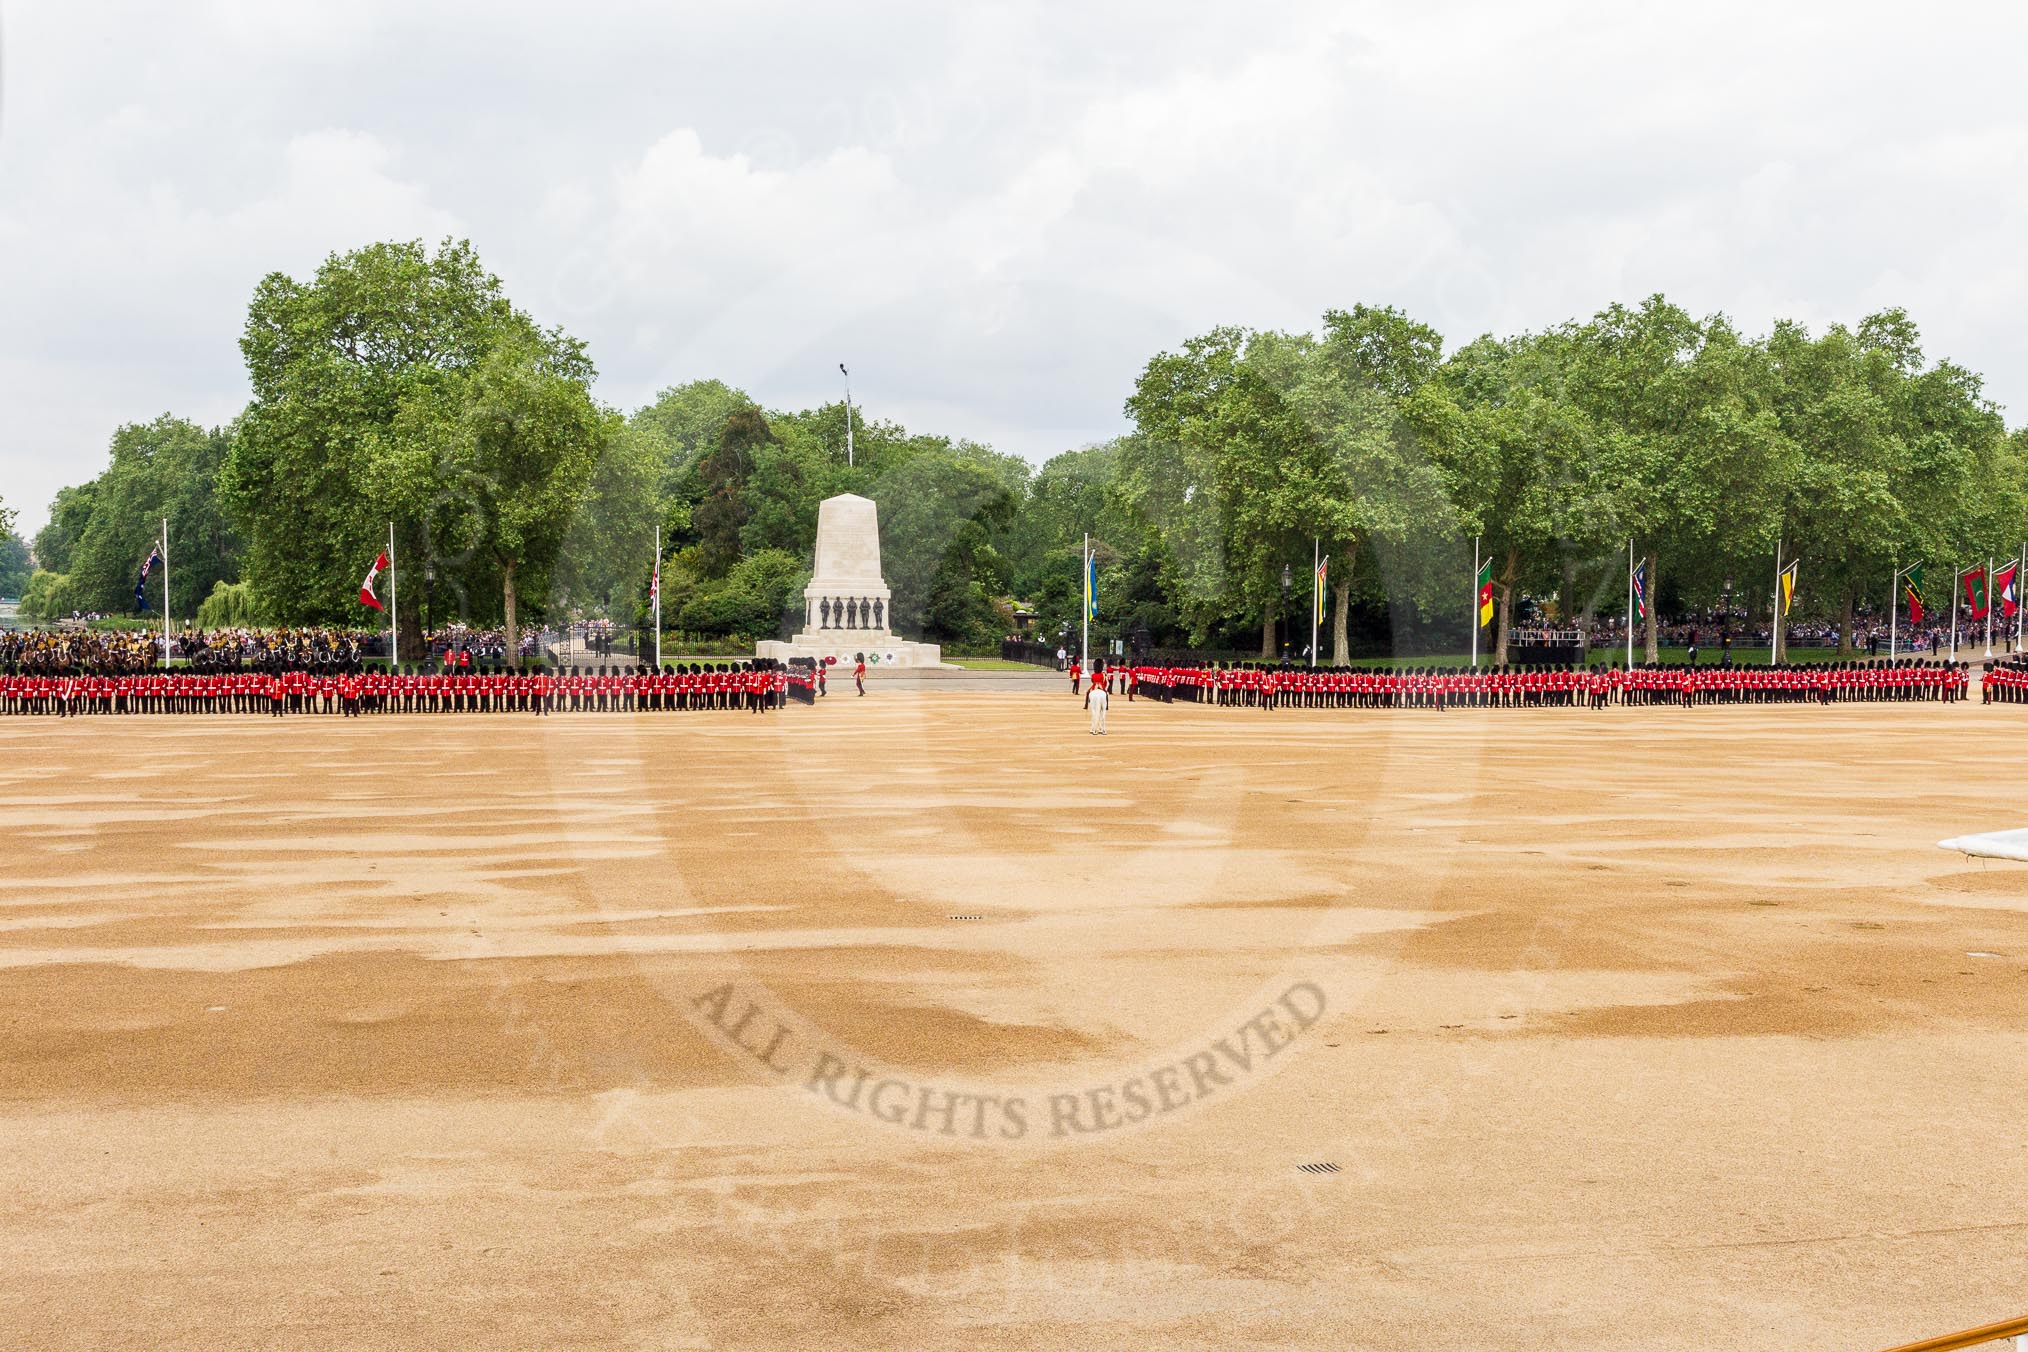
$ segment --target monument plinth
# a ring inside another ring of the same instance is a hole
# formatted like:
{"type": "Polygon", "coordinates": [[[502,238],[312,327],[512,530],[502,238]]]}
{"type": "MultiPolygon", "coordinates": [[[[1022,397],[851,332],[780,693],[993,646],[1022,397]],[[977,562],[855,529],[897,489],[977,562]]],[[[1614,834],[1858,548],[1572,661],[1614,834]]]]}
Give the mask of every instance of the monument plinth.
{"type": "Polygon", "coordinates": [[[813,577],[805,590],[806,612],[802,630],[787,641],[768,640],[757,644],[757,657],[780,659],[829,657],[848,667],[863,652],[870,668],[940,666],[940,646],[895,638],[891,630],[891,592],[883,579],[876,503],[863,497],[846,493],[820,503],[813,577]]]}

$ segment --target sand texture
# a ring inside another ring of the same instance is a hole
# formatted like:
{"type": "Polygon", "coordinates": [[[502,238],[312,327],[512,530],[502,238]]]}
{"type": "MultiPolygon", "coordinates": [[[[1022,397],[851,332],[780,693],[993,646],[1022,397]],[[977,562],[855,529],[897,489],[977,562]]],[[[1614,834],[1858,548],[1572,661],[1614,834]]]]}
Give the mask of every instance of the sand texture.
{"type": "Polygon", "coordinates": [[[1247,711],[1115,702],[1103,741],[1066,693],[878,684],[773,716],[0,719],[0,1343],[43,1348],[1139,1348],[1864,1349],[2028,1312],[2028,868],[1939,852],[1943,837],[2028,825],[2018,761],[2028,710],[1943,706],[1591,711],[1247,711]]]}

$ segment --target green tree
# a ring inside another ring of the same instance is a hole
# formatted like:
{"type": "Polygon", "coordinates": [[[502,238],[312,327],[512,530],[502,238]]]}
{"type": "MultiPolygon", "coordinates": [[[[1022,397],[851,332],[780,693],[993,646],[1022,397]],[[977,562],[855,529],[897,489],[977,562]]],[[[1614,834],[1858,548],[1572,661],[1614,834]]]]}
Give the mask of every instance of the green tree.
{"type": "MultiPolygon", "coordinates": [[[[33,572],[31,553],[28,544],[9,525],[0,529],[0,596],[18,600],[22,595],[33,572]]],[[[6,518],[10,523],[13,518],[10,512],[6,518]]]]}
{"type": "Polygon", "coordinates": [[[1026,475],[1026,465],[971,443],[918,444],[907,457],[888,456],[890,466],[868,493],[879,504],[884,574],[892,592],[890,624],[898,632],[969,644],[987,641],[998,622],[990,600],[1004,593],[1009,577],[992,541],[1018,509],[1026,475]]]}
{"type": "Polygon", "coordinates": [[[570,523],[557,565],[557,596],[611,616],[630,614],[646,600],[657,522],[664,519],[665,503],[660,482],[662,466],[657,445],[634,424],[614,423],[602,443],[583,510],[570,523]]]}
{"type": "Polygon", "coordinates": [[[88,483],[60,488],[52,501],[49,520],[34,538],[34,551],[39,568],[62,574],[69,569],[73,544],[84,533],[96,496],[94,483],[88,483]]]}
{"type": "Polygon", "coordinates": [[[739,548],[748,555],[763,550],[783,550],[805,557],[813,550],[819,504],[823,499],[847,491],[851,480],[843,464],[802,435],[769,440],[754,448],[742,495],[746,515],[739,532],[739,548]]]}
{"type": "MultiPolygon", "coordinates": [[[[217,479],[230,436],[165,414],[150,423],[125,425],[114,431],[107,468],[91,482],[58,491],[50,522],[37,539],[37,559],[50,573],[67,578],[65,612],[127,613],[134,610],[134,583],[141,562],[158,543],[166,517],[170,544],[170,606],[187,620],[218,580],[237,577],[240,542],[217,494],[217,479]]],[[[160,609],[160,593],[150,590],[150,607],[160,609]]]]}
{"type": "Polygon", "coordinates": [[[662,467],[664,492],[674,492],[679,477],[694,468],[711,450],[732,414],[755,405],[753,400],[743,392],[719,381],[706,379],[663,390],[652,403],[634,412],[628,422],[657,448],[662,467]]]}
{"type": "MultiPolygon", "coordinates": [[[[2013,556],[2023,515],[2021,479],[2008,471],[2008,443],[1999,412],[1985,399],[1978,376],[1947,362],[1924,370],[1918,330],[1904,312],[1891,309],[1865,318],[1855,331],[1836,325],[1814,339],[1799,324],[1779,323],[1764,345],[1779,382],[1774,402],[1787,451],[1770,468],[1784,562],[1799,562],[1798,615],[1812,612],[1838,622],[1841,654],[1853,652],[1859,599],[1867,593],[1893,605],[1891,579],[1897,568],[1924,558],[1978,560],[2013,556]]],[[[1755,573],[1768,580],[1749,589],[1774,605],[1772,540],[1756,550],[1755,573]]]]}
{"type": "Polygon", "coordinates": [[[722,579],[711,579],[684,600],[678,613],[680,622],[687,629],[719,635],[739,635],[751,638],[772,638],[778,635],[784,614],[791,610],[809,577],[809,567],[787,551],[762,550],[739,560],[722,579]]]}
{"type": "MultiPolygon", "coordinates": [[[[444,538],[487,562],[499,582],[509,661],[517,666],[522,597],[540,595],[579,516],[591,500],[601,455],[622,430],[621,419],[598,406],[588,391],[592,368],[577,344],[553,332],[497,341],[473,368],[450,381],[437,382],[404,402],[391,430],[407,455],[430,464],[429,479],[458,489],[437,519],[444,538]]],[[[394,479],[414,483],[415,473],[396,468],[394,479]]]]}
{"type": "Polygon", "coordinates": [[[721,575],[740,559],[742,531],[752,513],[745,494],[756,457],[776,443],[765,417],[757,407],[745,406],[730,414],[710,448],[696,466],[697,500],[690,516],[697,538],[701,565],[711,575],[721,575]]]}
{"type": "Polygon", "coordinates": [[[219,580],[211,593],[197,608],[195,622],[200,629],[236,628],[254,625],[261,621],[251,590],[243,583],[230,583],[219,580]]]}
{"type": "Polygon", "coordinates": [[[1453,540],[1458,529],[1442,453],[1462,436],[1463,419],[1445,387],[1435,381],[1443,346],[1437,332],[1394,309],[1356,306],[1350,311],[1327,311],[1319,341],[1302,352],[1302,367],[1292,374],[1303,451],[1279,467],[1292,512],[1331,560],[1331,634],[1334,663],[1348,662],[1351,596],[1359,560],[1387,551],[1405,584],[1421,581],[1405,553],[1411,545],[1453,540]]]}
{"type": "Polygon", "coordinates": [[[1273,491],[1274,474],[1293,420],[1282,406],[1281,391],[1261,378],[1269,362],[1247,362],[1248,351],[1266,342],[1278,347],[1289,341],[1279,335],[1265,339],[1236,328],[1221,328],[1188,340],[1179,352],[1158,354],[1144,370],[1126,406],[1138,432],[1124,444],[1118,490],[1142,527],[1162,535],[1166,547],[1161,574],[1196,642],[1227,622],[1249,613],[1260,618],[1263,654],[1272,653],[1280,568],[1293,551],[1297,524],[1286,512],[1286,497],[1273,491]]]}
{"type": "MultiPolygon", "coordinates": [[[[417,241],[382,243],[327,258],[308,283],[272,273],[257,286],[241,343],[254,396],[237,427],[220,486],[247,539],[245,576],[264,611],[283,621],[361,621],[355,598],[359,571],[384,545],[390,516],[397,527],[396,567],[429,560],[439,573],[439,593],[465,597],[479,623],[504,612],[505,593],[498,552],[478,545],[495,534],[473,527],[493,488],[473,476],[469,453],[439,461],[395,434],[439,418],[473,432],[480,416],[466,399],[481,367],[499,350],[512,353],[487,388],[508,395],[507,368],[546,372],[583,384],[592,369],[577,344],[515,310],[467,242],[447,241],[433,252],[417,241]]],[[[423,442],[436,449],[465,445],[435,427],[423,442]]],[[[404,606],[408,643],[419,639],[419,607],[404,606]]]]}
{"type": "Polygon", "coordinates": [[[23,617],[35,621],[55,621],[87,609],[79,601],[68,575],[44,570],[33,571],[23,593],[20,608],[23,617]]]}
{"type": "Polygon", "coordinates": [[[656,461],[665,557],[698,541],[693,514],[699,500],[698,464],[712,451],[732,414],[755,405],[745,393],[716,380],[700,380],[663,390],[652,403],[637,410],[628,420],[629,428],[645,441],[656,461]]]}
{"type": "Polygon", "coordinates": [[[1128,406],[1140,433],[1121,450],[1120,492],[1146,526],[1163,534],[1169,548],[1160,573],[1199,641],[1238,613],[1259,616],[1262,656],[1274,655],[1277,621],[1285,610],[1293,624],[1311,603],[1310,584],[1283,586],[1299,568],[1306,576],[1316,542],[1333,558],[1333,645],[1340,661],[1349,655],[1348,617],[1357,567],[1376,550],[1453,531],[1443,469],[1426,444],[1430,438],[1455,436],[1456,411],[1431,381],[1442,351],[1436,332],[1391,309],[1358,308],[1326,314],[1321,336],[1217,330],[1149,363],[1128,406]]]}

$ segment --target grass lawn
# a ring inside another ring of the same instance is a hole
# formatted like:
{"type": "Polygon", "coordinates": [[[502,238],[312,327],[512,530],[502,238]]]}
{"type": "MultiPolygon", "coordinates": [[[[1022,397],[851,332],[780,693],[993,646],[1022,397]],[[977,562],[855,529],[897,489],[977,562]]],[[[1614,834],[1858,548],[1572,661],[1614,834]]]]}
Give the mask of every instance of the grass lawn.
{"type": "Polygon", "coordinates": [[[1020,671],[1046,673],[1052,671],[1050,667],[1030,663],[1009,661],[997,658],[950,658],[945,660],[950,664],[967,670],[990,671],[1020,671]]]}

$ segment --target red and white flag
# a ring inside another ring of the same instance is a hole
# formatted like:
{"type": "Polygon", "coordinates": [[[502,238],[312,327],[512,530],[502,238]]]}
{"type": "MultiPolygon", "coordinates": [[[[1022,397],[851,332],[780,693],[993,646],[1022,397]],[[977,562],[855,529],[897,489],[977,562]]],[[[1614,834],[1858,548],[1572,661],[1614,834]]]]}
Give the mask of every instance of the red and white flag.
{"type": "Polygon", "coordinates": [[[659,603],[660,580],[659,571],[659,556],[654,566],[651,580],[650,599],[652,603],[659,603]]]}
{"type": "Polygon", "coordinates": [[[382,551],[367,572],[362,582],[359,595],[359,600],[361,604],[377,610],[384,609],[375,590],[376,581],[380,573],[389,566],[386,552],[382,551]]]}
{"type": "Polygon", "coordinates": [[[1993,593],[2000,603],[2002,617],[2011,618],[2020,610],[2018,566],[2015,562],[2006,566],[1993,574],[1993,593]]]}

